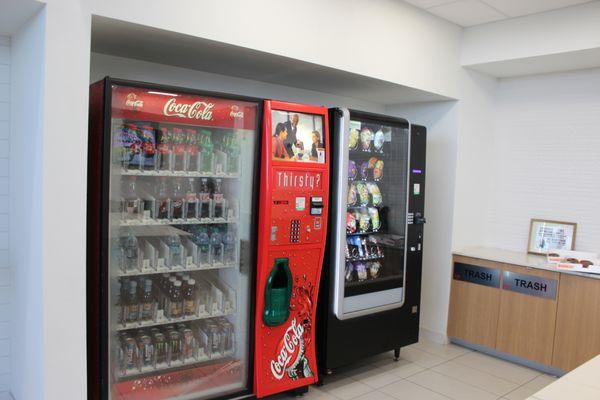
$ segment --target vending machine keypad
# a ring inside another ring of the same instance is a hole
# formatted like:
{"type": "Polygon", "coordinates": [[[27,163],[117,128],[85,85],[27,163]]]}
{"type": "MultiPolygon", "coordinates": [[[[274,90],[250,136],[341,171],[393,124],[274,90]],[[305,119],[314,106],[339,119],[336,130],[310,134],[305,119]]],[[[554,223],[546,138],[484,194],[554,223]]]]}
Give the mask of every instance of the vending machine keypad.
{"type": "Polygon", "coordinates": [[[293,243],[299,243],[300,241],[300,220],[296,219],[292,219],[294,220],[291,220],[290,233],[290,242],[293,243]]]}

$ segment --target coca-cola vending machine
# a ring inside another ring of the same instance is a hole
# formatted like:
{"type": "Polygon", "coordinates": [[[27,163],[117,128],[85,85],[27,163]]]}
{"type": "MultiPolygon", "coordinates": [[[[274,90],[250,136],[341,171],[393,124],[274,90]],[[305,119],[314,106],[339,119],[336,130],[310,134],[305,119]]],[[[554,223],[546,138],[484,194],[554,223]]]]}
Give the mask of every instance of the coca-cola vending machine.
{"type": "Polygon", "coordinates": [[[257,266],[257,277],[255,322],[254,387],[258,398],[281,392],[296,390],[301,392],[309,385],[317,382],[317,369],[315,349],[315,318],[320,276],[327,232],[327,217],[329,184],[328,113],[327,108],[266,100],[264,107],[264,126],[262,147],[261,180],[257,266]]]}
{"type": "MultiPolygon", "coordinates": [[[[148,400],[171,399],[198,399],[252,396],[253,368],[253,307],[256,255],[258,170],[262,100],[107,78],[91,86],[90,101],[88,226],[88,386],[90,399],[148,400]]],[[[326,192],[326,174],[320,171],[322,180],[319,187],[326,192]]],[[[298,318],[297,332],[305,321],[298,318]]],[[[313,351],[310,368],[315,369],[313,351]]]]}

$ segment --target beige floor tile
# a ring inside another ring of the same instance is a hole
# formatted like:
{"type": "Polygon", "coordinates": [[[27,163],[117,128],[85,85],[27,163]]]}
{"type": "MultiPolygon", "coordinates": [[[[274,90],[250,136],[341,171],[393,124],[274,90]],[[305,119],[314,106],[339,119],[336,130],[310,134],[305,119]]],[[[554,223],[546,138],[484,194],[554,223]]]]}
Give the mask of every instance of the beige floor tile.
{"type": "Polygon", "coordinates": [[[406,379],[412,382],[453,399],[458,400],[496,400],[498,396],[472,386],[468,385],[449,377],[433,371],[429,370],[412,376],[406,379]]]}
{"type": "Polygon", "coordinates": [[[333,382],[327,383],[320,388],[321,390],[342,400],[347,400],[352,399],[370,392],[374,389],[373,388],[363,383],[348,377],[343,378],[333,382]]]}
{"type": "Polygon", "coordinates": [[[545,387],[557,380],[557,377],[545,374],[542,374],[527,383],[526,382],[525,386],[533,388],[537,390],[540,390],[545,387]]]}
{"type": "MultiPolygon", "coordinates": [[[[302,400],[339,400],[338,398],[321,390],[320,388],[315,386],[311,386],[306,394],[302,396],[302,400]]],[[[278,395],[266,398],[269,400],[291,400],[290,394],[284,393],[278,395]]]]}
{"type": "Polygon", "coordinates": [[[390,395],[399,400],[447,400],[447,397],[406,380],[401,380],[378,390],[390,395]]]}
{"type": "Polygon", "coordinates": [[[425,368],[430,368],[434,366],[442,363],[446,361],[444,358],[440,357],[418,349],[412,347],[408,348],[408,347],[403,349],[401,353],[401,359],[409,361],[419,365],[425,368]]]}
{"type": "Polygon", "coordinates": [[[520,387],[519,387],[513,391],[505,395],[504,397],[509,400],[523,400],[527,399],[533,395],[537,392],[538,392],[538,389],[531,387],[529,387],[524,385],[520,387]]]}
{"type": "Polygon", "coordinates": [[[497,377],[490,374],[452,361],[436,366],[432,370],[462,382],[499,396],[505,395],[519,387],[517,383],[511,382],[497,377]]]}
{"type": "Polygon", "coordinates": [[[542,400],[596,400],[600,399],[600,390],[590,386],[585,386],[564,380],[564,379],[556,383],[548,386],[535,394],[536,397],[542,400]]]}
{"type": "Polygon", "coordinates": [[[425,370],[425,368],[417,364],[404,359],[400,359],[399,361],[387,360],[383,360],[376,363],[374,365],[398,377],[402,378],[406,378],[419,372],[425,370]]]}
{"type": "Polygon", "coordinates": [[[371,392],[358,397],[353,400],[395,400],[395,398],[391,396],[380,391],[375,390],[371,392]]]}
{"type": "Polygon", "coordinates": [[[371,387],[376,389],[392,383],[403,378],[388,371],[383,368],[380,368],[373,364],[368,364],[354,370],[347,372],[347,376],[353,379],[366,384],[371,387]]]}
{"type": "Polygon", "coordinates": [[[453,361],[490,374],[498,377],[521,385],[530,381],[541,374],[540,372],[506,361],[477,352],[471,352],[464,355],[457,357],[453,361]]]}
{"type": "Polygon", "coordinates": [[[464,354],[471,352],[472,350],[452,344],[441,344],[425,339],[420,339],[420,341],[412,346],[411,347],[430,353],[448,360],[452,359],[464,354]]]}

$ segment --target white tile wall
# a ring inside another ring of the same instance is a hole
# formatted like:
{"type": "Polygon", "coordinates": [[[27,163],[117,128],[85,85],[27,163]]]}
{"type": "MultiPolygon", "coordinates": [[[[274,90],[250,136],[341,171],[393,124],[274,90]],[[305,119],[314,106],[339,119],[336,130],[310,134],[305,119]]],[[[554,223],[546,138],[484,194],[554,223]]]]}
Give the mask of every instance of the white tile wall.
{"type": "Polygon", "coordinates": [[[10,41],[8,37],[0,36],[0,399],[9,398],[10,367],[11,363],[10,356],[10,326],[12,287],[12,274],[8,260],[8,247],[9,243],[8,226],[8,215],[9,207],[8,203],[9,185],[8,179],[9,169],[9,164],[8,160],[10,147],[9,143],[10,81],[10,41]]]}

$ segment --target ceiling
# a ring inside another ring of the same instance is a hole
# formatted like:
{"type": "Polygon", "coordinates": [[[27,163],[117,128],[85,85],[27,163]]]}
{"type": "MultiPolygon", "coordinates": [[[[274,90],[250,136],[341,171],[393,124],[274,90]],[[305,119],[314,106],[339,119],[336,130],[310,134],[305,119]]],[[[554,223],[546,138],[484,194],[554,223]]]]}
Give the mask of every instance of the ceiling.
{"type": "Polygon", "coordinates": [[[591,2],[591,0],[404,0],[407,2],[425,10],[435,15],[464,27],[472,26],[526,15],[540,13],[546,11],[563,8],[580,4],[591,2]]]}
{"type": "Polygon", "coordinates": [[[42,8],[43,4],[34,0],[0,0],[0,35],[4,35],[11,36],[41,8],[42,8]]]}

